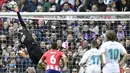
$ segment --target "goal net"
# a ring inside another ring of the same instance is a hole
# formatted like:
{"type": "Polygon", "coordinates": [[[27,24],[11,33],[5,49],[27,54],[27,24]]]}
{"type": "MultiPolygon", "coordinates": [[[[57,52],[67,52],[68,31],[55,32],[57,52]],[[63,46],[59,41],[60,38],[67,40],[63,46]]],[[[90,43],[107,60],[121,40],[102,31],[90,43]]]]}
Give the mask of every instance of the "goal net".
{"type": "MultiPolygon", "coordinates": [[[[67,55],[68,59],[68,70],[66,71],[62,71],[63,65],[62,61],[61,64],[61,71],[67,73],[77,72],[78,73],[83,73],[83,69],[79,66],[79,62],[85,52],[86,51],[90,49],[90,44],[91,40],[95,39],[98,43],[97,49],[101,47],[99,46],[106,41],[105,31],[110,30],[115,30],[117,34],[117,41],[118,41],[123,44],[126,48],[127,52],[130,52],[130,48],[129,50],[130,44],[130,16],[129,18],[130,14],[129,12],[103,12],[79,13],[54,13],[28,13],[24,12],[26,13],[21,13],[24,22],[25,22],[28,29],[32,35],[32,36],[37,42],[41,48],[45,51],[49,50],[51,47],[52,42],[57,42],[58,46],[58,49],[62,51],[67,55]]],[[[4,73],[8,73],[9,72],[14,71],[17,73],[25,73],[26,71],[33,70],[38,72],[36,73],[43,73],[43,71],[39,69],[34,65],[33,64],[29,57],[28,53],[25,46],[20,43],[18,38],[19,36],[19,31],[23,29],[17,17],[16,13],[11,12],[13,13],[0,13],[0,44],[3,52],[1,57],[2,57],[0,64],[0,72],[4,73]]],[[[124,68],[128,67],[130,64],[129,60],[126,61],[129,61],[125,64],[124,68]]]]}

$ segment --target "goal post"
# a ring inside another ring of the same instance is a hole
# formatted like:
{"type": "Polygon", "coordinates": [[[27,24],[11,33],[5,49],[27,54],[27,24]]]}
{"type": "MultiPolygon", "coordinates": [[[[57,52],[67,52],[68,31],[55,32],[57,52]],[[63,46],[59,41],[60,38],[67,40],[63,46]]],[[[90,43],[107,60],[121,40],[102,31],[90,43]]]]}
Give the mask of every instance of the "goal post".
{"type": "MultiPolygon", "coordinates": [[[[28,16],[42,16],[40,15],[47,16],[57,16],[61,15],[66,16],[91,16],[89,15],[96,16],[100,15],[98,16],[103,15],[115,15],[113,16],[118,15],[130,15],[130,12],[21,12],[21,15],[28,16]]],[[[12,12],[0,12],[0,16],[16,16],[16,13],[12,12]]]]}
{"type": "MultiPolygon", "coordinates": [[[[50,12],[22,12],[19,14],[21,14],[23,18],[30,19],[42,19],[49,20],[47,19],[52,20],[71,20],[69,19],[74,20],[89,20],[87,21],[92,20],[105,21],[109,21],[110,19],[110,21],[125,20],[129,20],[130,18],[129,19],[130,15],[130,12],[52,12],[54,13],[50,12]],[[70,17],[66,19],[65,17],[68,16],[70,17]],[[108,18],[106,16],[113,16],[108,18]],[[98,18],[92,18],[96,16],[98,18]],[[115,18],[112,17],[114,16],[115,18]]],[[[0,17],[16,18],[17,18],[17,14],[13,12],[7,13],[9,12],[0,12],[0,17]]]]}
{"type": "MultiPolygon", "coordinates": [[[[22,12],[20,13],[23,19],[26,24],[28,29],[32,35],[35,40],[38,41],[39,46],[44,50],[46,51],[50,49],[51,47],[52,42],[54,42],[54,41],[58,43],[58,49],[59,49],[65,53],[68,57],[69,61],[68,66],[68,73],[73,71],[73,70],[77,71],[81,73],[83,70],[78,64],[81,58],[85,51],[89,49],[91,40],[95,39],[98,43],[98,47],[100,47],[100,45],[106,41],[105,31],[110,30],[115,30],[117,35],[117,41],[121,42],[123,44],[129,44],[124,40],[130,36],[130,12],[22,12]],[[67,36],[71,34],[70,38],[67,36]],[[70,42],[68,43],[65,45],[66,42],[70,42]]],[[[0,27],[0,35],[1,43],[3,51],[2,60],[4,63],[1,65],[5,65],[5,68],[11,64],[12,67],[12,62],[15,67],[15,69],[16,73],[25,73],[26,69],[30,67],[34,66],[31,62],[28,57],[30,57],[26,53],[26,48],[18,42],[18,39],[20,31],[21,30],[23,29],[20,24],[17,15],[17,13],[13,12],[0,12],[0,24],[2,24],[0,27]],[[23,51],[23,49],[25,54],[24,58],[28,60],[18,59],[22,56],[19,56],[18,51],[23,51]],[[17,63],[18,60],[21,63],[17,63]]],[[[38,73],[43,73],[38,69],[34,69],[38,71],[38,73]]],[[[61,71],[62,69],[63,64],[61,62],[61,71]]],[[[7,72],[3,72],[1,73],[5,73],[7,72]]]]}

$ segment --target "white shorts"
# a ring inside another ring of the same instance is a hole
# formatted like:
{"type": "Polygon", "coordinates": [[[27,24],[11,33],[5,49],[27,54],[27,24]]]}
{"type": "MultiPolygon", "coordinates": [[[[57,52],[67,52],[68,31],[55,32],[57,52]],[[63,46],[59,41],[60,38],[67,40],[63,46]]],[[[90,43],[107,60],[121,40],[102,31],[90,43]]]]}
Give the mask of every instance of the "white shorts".
{"type": "Polygon", "coordinates": [[[95,65],[89,65],[91,66],[87,66],[86,69],[85,73],[101,73],[101,68],[99,66],[95,65]]]}
{"type": "Polygon", "coordinates": [[[120,73],[120,69],[118,64],[114,63],[108,63],[103,67],[103,71],[102,69],[103,73],[120,73]]]}

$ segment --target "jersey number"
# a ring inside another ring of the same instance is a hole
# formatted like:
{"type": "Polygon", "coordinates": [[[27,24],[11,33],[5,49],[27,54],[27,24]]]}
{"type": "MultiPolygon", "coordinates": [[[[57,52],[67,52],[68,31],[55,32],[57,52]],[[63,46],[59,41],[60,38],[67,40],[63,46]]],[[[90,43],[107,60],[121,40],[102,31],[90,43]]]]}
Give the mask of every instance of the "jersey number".
{"type": "Polygon", "coordinates": [[[119,50],[117,49],[111,49],[109,50],[110,58],[111,59],[117,60],[116,59],[118,58],[119,50]]]}
{"type": "Polygon", "coordinates": [[[99,64],[100,57],[97,55],[96,55],[92,56],[93,65],[94,64],[99,64]]]}
{"type": "Polygon", "coordinates": [[[50,58],[50,60],[51,64],[55,64],[56,62],[55,54],[54,56],[53,54],[50,58]]]}

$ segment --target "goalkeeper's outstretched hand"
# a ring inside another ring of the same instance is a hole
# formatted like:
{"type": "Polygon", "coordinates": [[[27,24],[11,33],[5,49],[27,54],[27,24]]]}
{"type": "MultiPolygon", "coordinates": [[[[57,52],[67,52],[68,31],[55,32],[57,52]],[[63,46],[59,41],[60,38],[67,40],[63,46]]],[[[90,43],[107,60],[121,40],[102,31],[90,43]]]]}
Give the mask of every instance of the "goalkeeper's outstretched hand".
{"type": "Polygon", "coordinates": [[[15,12],[19,12],[19,9],[17,8],[11,9],[15,12]]]}

